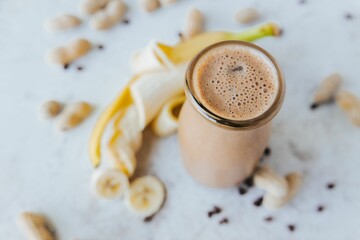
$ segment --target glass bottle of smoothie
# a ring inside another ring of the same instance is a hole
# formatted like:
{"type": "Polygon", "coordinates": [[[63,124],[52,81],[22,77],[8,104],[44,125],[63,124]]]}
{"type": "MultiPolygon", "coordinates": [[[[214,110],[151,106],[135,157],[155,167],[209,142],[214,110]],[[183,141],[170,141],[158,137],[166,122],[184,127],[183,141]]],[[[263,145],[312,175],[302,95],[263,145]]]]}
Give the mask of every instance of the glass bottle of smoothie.
{"type": "Polygon", "coordinates": [[[182,108],[180,115],[178,132],[182,158],[185,167],[192,177],[203,185],[211,187],[228,187],[236,185],[252,174],[269,141],[271,130],[271,121],[281,108],[283,101],[285,89],[285,84],[280,68],[272,56],[263,49],[251,43],[239,41],[226,41],[209,46],[198,54],[189,64],[186,75],[186,87],[185,91],[187,99],[182,108]]]}

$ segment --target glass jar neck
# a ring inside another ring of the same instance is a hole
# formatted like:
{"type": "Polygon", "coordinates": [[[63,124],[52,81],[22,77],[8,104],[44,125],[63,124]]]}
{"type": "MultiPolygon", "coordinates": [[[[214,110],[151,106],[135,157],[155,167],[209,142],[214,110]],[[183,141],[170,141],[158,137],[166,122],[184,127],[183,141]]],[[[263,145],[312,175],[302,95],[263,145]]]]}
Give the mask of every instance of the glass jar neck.
{"type": "Polygon", "coordinates": [[[196,55],[191,61],[188,66],[186,73],[186,80],[185,93],[188,100],[198,113],[213,123],[221,127],[242,130],[248,130],[258,128],[264,125],[272,120],[279,111],[282,105],[284,99],[285,89],[285,84],[283,76],[279,66],[275,59],[266,51],[254,44],[248,42],[240,41],[224,41],[212,45],[206,48],[196,55]],[[234,44],[247,47],[259,52],[272,64],[275,70],[277,83],[277,90],[275,98],[271,105],[261,114],[258,116],[250,119],[242,120],[236,120],[224,118],[218,115],[211,111],[203,105],[201,101],[197,97],[193,88],[193,80],[194,70],[197,63],[202,56],[210,50],[214,48],[223,46],[228,45],[234,45],[234,44]]]}

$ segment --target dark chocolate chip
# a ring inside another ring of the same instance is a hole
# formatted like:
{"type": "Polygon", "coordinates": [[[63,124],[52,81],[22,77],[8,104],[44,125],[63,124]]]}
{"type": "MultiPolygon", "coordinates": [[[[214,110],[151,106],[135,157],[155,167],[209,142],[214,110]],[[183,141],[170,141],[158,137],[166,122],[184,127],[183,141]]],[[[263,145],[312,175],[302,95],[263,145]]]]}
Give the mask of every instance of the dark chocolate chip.
{"type": "Polygon", "coordinates": [[[317,207],[317,211],[320,212],[324,211],[324,206],[320,205],[317,207]]]}
{"type": "Polygon", "coordinates": [[[217,214],[221,212],[222,210],[220,207],[216,206],[215,205],[213,210],[214,214],[217,214]]]}
{"type": "Polygon", "coordinates": [[[270,222],[273,221],[273,217],[271,216],[267,216],[269,217],[265,217],[264,219],[266,222],[270,222]]]}
{"type": "Polygon", "coordinates": [[[247,178],[246,178],[243,183],[248,187],[250,188],[253,187],[254,183],[253,181],[253,177],[251,176],[247,178]]]}
{"type": "Polygon", "coordinates": [[[98,49],[103,50],[104,48],[104,46],[100,44],[96,47],[98,47],[98,49]]]}
{"type": "Polygon", "coordinates": [[[78,71],[82,71],[83,69],[83,67],[82,66],[78,66],[77,69],[78,71]]]}
{"type": "Polygon", "coordinates": [[[259,207],[261,206],[263,201],[263,197],[260,197],[253,202],[254,206],[259,207]]]}
{"type": "Polygon", "coordinates": [[[300,0],[299,3],[299,4],[303,4],[306,3],[306,0],[300,0]]]}
{"type": "Polygon", "coordinates": [[[345,16],[346,19],[348,20],[352,20],[353,19],[353,15],[349,13],[348,12],[345,16]]]}
{"type": "Polygon", "coordinates": [[[278,35],[278,36],[282,36],[284,34],[284,30],[282,29],[280,29],[278,35]]]}
{"type": "Polygon", "coordinates": [[[150,215],[152,216],[149,216],[145,218],[144,217],[144,222],[148,222],[152,221],[152,220],[154,216],[155,215],[150,215]]]}
{"type": "Polygon", "coordinates": [[[219,223],[220,224],[227,224],[229,222],[228,218],[224,218],[220,220],[219,223]]]}
{"type": "Polygon", "coordinates": [[[289,231],[294,232],[296,227],[294,227],[296,226],[291,224],[289,225],[288,226],[289,231]]]}
{"type": "Polygon", "coordinates": [[[335,184],[333,183],[328,183],[327,186],[328,189],[332,189],[335,188],[335,184]]]}
{"type": "Polygon", "coordinates": [[[238,190],[240,195],[244,195],[248,192],[247,191],[245,188],[241,187],[240,186],[238,190]]]}
{"type": "Polygon", "coordinates": [[[69,68],[70,64],[64,64],[63,67],[65,70],[69,68]]]}
{"type": "Polygon", "coordinates": [[[271,149],[268,147],[266,147],[263,153],[264,156],[269,156],[271,153],[271,149]]]}
{"type": "Polygon", "coordinates": [[[124,19],[123,22],[125,24],[129,24],[130,22],[130,20],[128,19],[124,19]]]}
{"type": "Polygon", "coordinates": [[[314,109],[318,108],[319,105],[316,103],[314,103],[310,105],[310,109],[312,110],[316,110],[314,109]]]}
{"type": "Polygon", "coordinates": [[[232,72],[241,71],[243,70],[243,67],[242,66],[238,66],[234,68],[233,67],[232,72]]]}

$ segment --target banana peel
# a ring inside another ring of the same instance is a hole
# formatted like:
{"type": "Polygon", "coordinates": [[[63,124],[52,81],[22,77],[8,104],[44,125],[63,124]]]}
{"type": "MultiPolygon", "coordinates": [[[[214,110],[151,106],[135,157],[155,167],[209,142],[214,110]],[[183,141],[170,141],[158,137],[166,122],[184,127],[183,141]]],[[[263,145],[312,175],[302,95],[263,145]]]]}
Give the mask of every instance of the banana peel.
{"type": "MultiPolygon", "coordinates": [[[[266,23],[261,25],[248,29],[240,33],[222,32],[206,32],[198,35],[190,39],[173,46],[165,45],[167,44],[157,43],[158,48],[161,50],[161,54],[163,54],[175,65],[189,61],[200,51],[206,47],[217,42],[232,40],[252,41],[269,36],[276,36],[280,35],[280,29],[275,23],[266,23]]],[[[91,134],[89,144],[89,153],[90,159],[94,168],[98,167],[101,162],[101,142],[105,131],[110,122],[111,122],[119,111],[124,111],[133,103],[133,99],[131,95],[130,87],[142,74],[146,74],[146,72],[138,74],[131,78],[129,82],[115,99],[104,111],[100,116],[91,134]]],[[[114,134],[111,142],[121,134],[120,130],[118,128],[114,134]]],[[[117,121],[121,121],[121,114],[117,117],[117,121]]]]}

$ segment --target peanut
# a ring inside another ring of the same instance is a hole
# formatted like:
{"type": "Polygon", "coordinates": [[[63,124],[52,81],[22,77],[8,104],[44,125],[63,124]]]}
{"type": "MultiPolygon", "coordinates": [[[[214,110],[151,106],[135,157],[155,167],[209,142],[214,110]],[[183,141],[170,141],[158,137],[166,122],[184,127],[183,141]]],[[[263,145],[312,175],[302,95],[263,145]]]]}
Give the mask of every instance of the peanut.
{"type": "Polygon", "coordinates": [[[279,197],[284,197],[287,195],[288,191],[288,185],[286,181],[283,177],[278,175],[271,169],[269,167],[263,166],[258,169],[254,176],[254,184],[259,188],[264,190],[268,193],[274,196],[279,197]]]}
{"type": "Polygon", "coordinates": [[[197,9],[193,8],[189,10],[186,17],[185,28],[183,34],[185,39],[188,39],[202,32],[203,32],[204,26],[204,18],[203,14],[197,9]]]}
{"type": "Polygon", "coordinates": [[[264,196],[263,203],[264,207],[270,210],[279,209],[292,200],[300,188],[300,187],[302,183],[302,177],[299,173],[293,172],[285,176],[288,187],[288,190],[287,194],[283,197],[274,196],[269,192],[264,196]]]}
{"type": "Polygon", "coordinates": [[[172,4],[176,2],[176,0],[160,0],[160,1],[161,6],[164,6],[172,4]]]}
{"type": "Polygon", "coordinates": [[[236,21],[242,24],[247,24],[256,21],[260,16],[260,15],[256,9],[252,8],[243,8],[245,9],[240,9],[235,15],[235,17],[236,21]]]}
{"type": "Polygon", "coordinates": [[[91,20],[90,24],[92,28],[96,29],[97,30],[102,30],[107,29],[112,27],[118,23],[122,20],[127,10],[127,7],[125,3],[121,0],[111,0],[107,5],[104,10],[102,10],[96,13],[91,20]]]}
{"type": "Polygon", "coordinates": [[[152,12],[156,10],[160,7],[160,4],[159,0],[139,0],[140,7],[145,11],[148,12],[152,12]]]}
{"type": "Polygon", "coordinates": [[[360,127],[360,102],[359,98],[349,91],[343,90],[337,94],[336,98],[336,102],[337,104],[340,108],[347,116],[351,121],[353,124],[360,127]]]}
{"type": "Polygon", "coordinates": [[[56,64],[62,64],[60,65],[68,64],[87,54],[91,49],[92,45],[88,40],[80,38],[72,41],[68,43],[68,44],[64,46],[58,47],[49,51],[46,55],[45,58],[46,62],[56,64]]]}
{"type": "Polygon", "coordinates": [[[56,239],[54,235],[54,231],[50,228],[48,223],[44,216],[43,216],[39,214],[28,212],[23,212],[18,216],[17,220],[17,224],[20,229],[28,240],[52,240],[56,239]]]}
{"type": "Polygon", "coordinates": [[[46,30],[52,32],[57,31],[61,31],[76,27],[77,26],[81,24],[81,19],[73,15],[67,14],[62,14],[46,20],[44,25],[46,30]]]}
{"type": "Polygon", "coordinates": [[[109,0],[84,0],[80,5],[80,10],[86,14],[90,15],[95,13],[96,12],[100,9],[104,7],[108,4],[109,0]]]}
{"type": "Polygon", "coordinates": [[[342,79],[341,75],[337,73],[333,73],[325,78],[317,90],[314,95],[313,102],[313,104],[319,105],[333,100],[341,84],[342,80],[342,79]]]}
{"type": "Polygon", "coordinates": [[[64,112],[60,115],[60,118],[56,126],[59,130],[64,131],[70,130],[70,129],[74,128],[83,122],[91,113],[93,109],[92,105],[88,103],[84,102],[78,102],[72,104],[65,108],[64,112]]]}
{"type": "Polygon", "coordinates": [[[42,104],[41,105],[39,109],[39,113],[41,117],[47,119],[54,118],[60,114],[64,107],[64,106],[65,105],[60,102],[54,100],[50,100],[48,101],[47,101],[42,104]]]}

